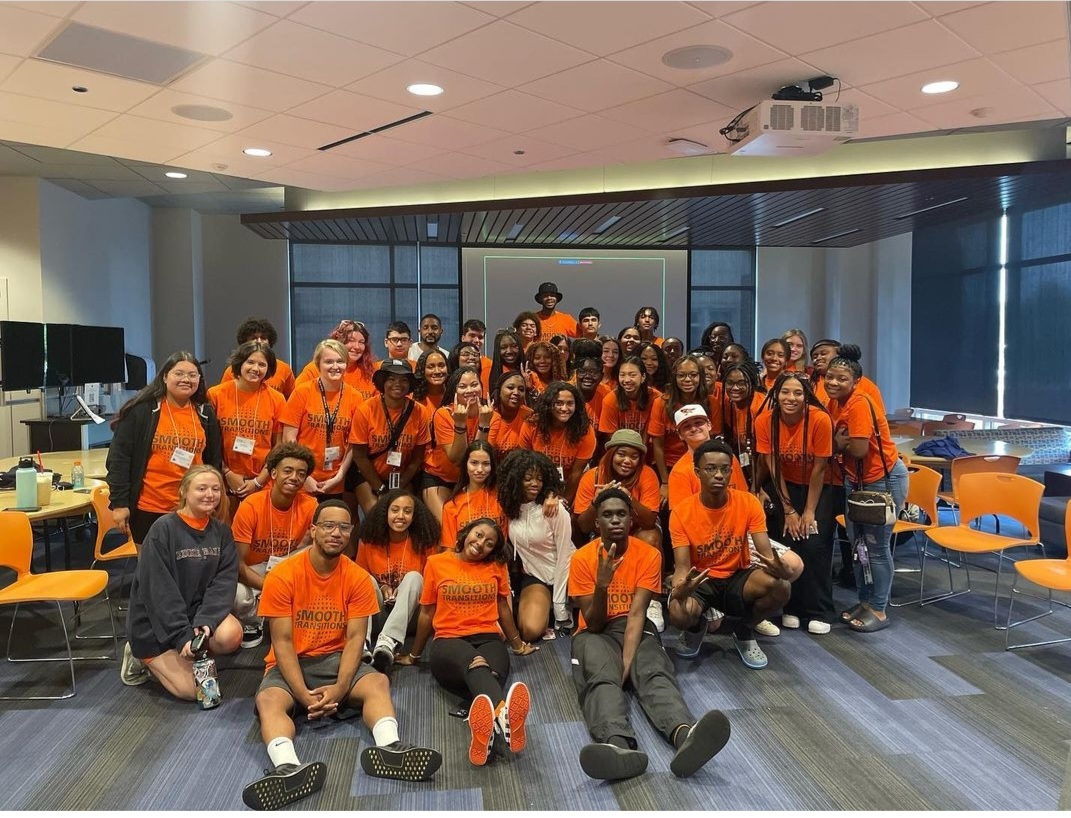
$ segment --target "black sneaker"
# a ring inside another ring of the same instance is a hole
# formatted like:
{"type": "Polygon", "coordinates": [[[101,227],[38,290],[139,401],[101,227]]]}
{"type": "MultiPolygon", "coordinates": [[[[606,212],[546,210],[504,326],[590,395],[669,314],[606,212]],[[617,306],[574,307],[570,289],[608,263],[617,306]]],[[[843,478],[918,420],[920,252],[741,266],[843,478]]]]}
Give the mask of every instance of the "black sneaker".
{"type": "Polygon", "coordinates": [[[642,774],[648,766],[648,756],[640,750],[624,749],[608,743],[593,743],[585,746],[580,750],[579,761],[583,772],[591,778],[599,780],[618,780],[630,778],[642,774]]]}
{"type": "Polygon", "coordinates": [[[258,625],[247,625],[243,627],[243,637],[241,643],[241,647],[245,649],[253,648],[262,644],[264,635],[262,626],[258,625]]]}
{"type": "Polygon", "coordinates": [[[394,663],[394,652],[389,647],[381,645],[376,647],[372,655],[371,662],[372,667],[381,673],[386,674],[394,663]]]}
{"type": "Polygon", "coordinates": [[[385,747],[370,747],[361,753],[361,767],[368,776],[414,782],[430,779],[441,765],[442,757],[440,753],[432,749],[415,747],[399,740],[385,747]]]}
{"type": "Polygon", "coordinates": [[[254,810],[274,810],[318,792],[322,788],[326,775],[327,767],[322,761],[297,765],[287,764],[281,765],[258,780],[246,786],[243,791],[242,798],[245,805],[254,810]]]}
{"type": "Polygon", "coordinates": [[[670,764],[671,771],[678,777],[688,777],[696,772],[724,747],[730,737],[731,729],[728,718],[720,710],[712,710],[702,716],[690,729],[684,741],[677,750],[670,764]]]}

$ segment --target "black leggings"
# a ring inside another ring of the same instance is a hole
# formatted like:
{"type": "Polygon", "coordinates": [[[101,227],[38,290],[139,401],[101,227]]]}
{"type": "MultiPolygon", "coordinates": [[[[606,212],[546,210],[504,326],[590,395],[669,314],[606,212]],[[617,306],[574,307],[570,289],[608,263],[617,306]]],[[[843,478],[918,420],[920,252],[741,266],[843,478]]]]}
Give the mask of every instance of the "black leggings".
{"type": "Polygon", "coordinates": [[[140,545],[144,540],[153,523],[157,520],[166,515],[166,513],[157,513],[136,508],[130,509],[130,517],[128,523],[130,532],[134,542],[140,545]]]}
{"type": "Polygon", "coordinates": [[[479,634],[455,638],[435,638],[430,647],[430,669],[433,676],[443,688],[469,702],[478,695],[485,693],[491,700],[493,706],[505,700],[504,688],[510,669],[510,660],[507,648],[500,635],[496,634],[479,634]],[[478,655],[487,661],[487,666],[470,668],[471,663],[478,655]]]}
{"type": "MultiPolygon", "coordinates": [[[[798,616],[805,624],[812,620],[831,623],[834,615],[831,570],[835,522],[832,505],[832,487],[827,484],[822,487],[814,515],[818,532],[800,541],[793,541],[784,535],[785,516],[782,505],[775,500],[773,509],[767,512],[768,531],[771,537],[788,546],[799,556],[804,565],[804,571],[793,584],[790,600],[784,607],[784,613],[798,616]]],[[[800,513],[805,509],[809,487],[785,481],[794,510],[800,513]]],[[[778,497],[771,483],[766,490],[771,497],[778,497]]]]}

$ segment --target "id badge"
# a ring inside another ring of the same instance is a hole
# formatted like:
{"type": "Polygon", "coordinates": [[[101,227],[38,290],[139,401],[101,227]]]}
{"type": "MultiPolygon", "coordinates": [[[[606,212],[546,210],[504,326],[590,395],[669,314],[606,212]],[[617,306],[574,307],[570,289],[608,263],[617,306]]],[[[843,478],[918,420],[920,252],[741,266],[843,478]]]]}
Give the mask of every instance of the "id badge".
{"type": "Polygon", "coordinates": [[[400,473],[396,472],[392,472],[388,478],[388,487],[392,490],[400,488],[400,473]]]}
{"type": "Polygon", "coordinates": [[[400,468],[402,465],[402,453],[398,450],[393,450],[387,453],[386,464],[391,467],[396,468],[400,468]]]}
{"type": "Polygon", "coordinates": [[[177,446],[173,451],[170,462],[183,468],[188,469],[192,466],[194,458],[194,453],[177,446]]]}
{"type": "Polygon", "coordinates": [[[270,555],[266,563],[266,573],[270,573],[271,570],[283,561],[288,558],[289,555],[286,556],[270,555]]]}
{"type": "Polygon", "coordinates": [[[341,447],[337,446],[330,446],[325,449],[324,460],[324,469],[331,470],[335,463],[339,461],[341,456],[341,447]]]}
{"type": "Polygon", "coordinates": [[[565,482],[565,475],[563,467],[559,465],[557,469],[559,476],[563,483],[565,482]]]}
{"type": "Polygon", "coordinates": [[[750,458],[749,453],[745,451],[740,453],[738,459],[739,463],[742,468],[747,468],[750,464],[750,458]]]}
{"type": "Polygon", "coordinates": [[[255,442],[253,438],[239,436],[235,438],[232,448],[234,452],[246,455],[252,455],[254,451],[254,446],[255,442]]]}

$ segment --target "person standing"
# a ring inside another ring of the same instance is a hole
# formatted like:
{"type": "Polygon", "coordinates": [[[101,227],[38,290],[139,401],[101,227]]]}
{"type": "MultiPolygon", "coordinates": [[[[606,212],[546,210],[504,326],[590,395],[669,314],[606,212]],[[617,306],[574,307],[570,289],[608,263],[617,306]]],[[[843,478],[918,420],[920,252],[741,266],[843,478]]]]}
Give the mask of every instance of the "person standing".
{"type": "MultiPolygon", "coordinates": [[[[241,323],[236,332],[236,340],[239,347],[251,342],[255,342],[266,345],[273,352],[278,339],[278,334],[275,328],[267,319],[250,317],[241,323]]],[[[295,375],[289,363],[275,356],[275,371],[266,378],[267,385],[279,391],[287,399],[295,387],[295,375]]],[[[229,364],[222,374],[220,385],[238,377],[229,364]]]]}
{"type": "Polygon", "coordinates": [[[419,329],[420,340],[410,347],[408,354],[410,360],[417,361],[423,353],[435,350],[440,351],[444,357],[448,354],[448,350],[438,345],[443,332],[441,320],[436,314],[428,313],[421,318],[419,329]]]}
{"type": "Polygon", "coordinates": [[[557,305],[565,298],[554,282],[542,282],[539,287],[533,299],[542,306],[537,314],[540,326],[539,341],[549,341],[552,336],[560,333],[574,339],[577,335],[577,320],[574,316],[556,309],[557,305]]]}

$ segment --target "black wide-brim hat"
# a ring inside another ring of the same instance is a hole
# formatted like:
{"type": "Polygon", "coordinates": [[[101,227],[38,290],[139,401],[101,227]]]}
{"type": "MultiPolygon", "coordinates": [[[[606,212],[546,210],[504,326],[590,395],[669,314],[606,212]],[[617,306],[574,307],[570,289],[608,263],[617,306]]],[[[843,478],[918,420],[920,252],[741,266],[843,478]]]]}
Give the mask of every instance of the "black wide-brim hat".
{"type": "Polygon", "coordinates": [[[389,359],[385,359],[381,364],[379,369],[373,373],[372,378],[373,383],[378,391],[383,392],[385,382],[387,377],[391,375],[400,375],[408,377],[408,392],[412,392],[414,387],[416,378],[413,371],[407,362],[401,360],[389,359]]]}
{"type": "Polygon", "coordinates": [[[555,283],[551,282],[544,282],[539,285],[538,290],[534,297],[537,302],[541,302],[542,295],[551,294],[555,295],[560,303],[564,298],[563,294],[558,289],[555,283]]]}

